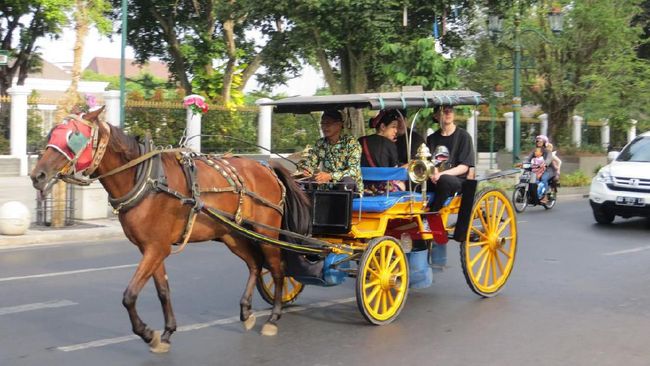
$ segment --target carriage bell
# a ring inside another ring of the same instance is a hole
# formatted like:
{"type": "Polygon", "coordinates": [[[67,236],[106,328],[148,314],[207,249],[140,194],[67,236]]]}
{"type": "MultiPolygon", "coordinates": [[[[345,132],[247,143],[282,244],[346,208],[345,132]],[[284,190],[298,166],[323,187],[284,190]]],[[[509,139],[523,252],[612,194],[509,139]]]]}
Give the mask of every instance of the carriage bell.
{"type": "Polygon", "coordinates": [[[408,174],[410,179],[414,182],[420,184],[424,182],[433,174],[434,168],[434,164],[430,161],[431,155],[430,151],[424,142],[418,149],[416,155],[416,159],[411,161],[408,167],[408,174]]]}

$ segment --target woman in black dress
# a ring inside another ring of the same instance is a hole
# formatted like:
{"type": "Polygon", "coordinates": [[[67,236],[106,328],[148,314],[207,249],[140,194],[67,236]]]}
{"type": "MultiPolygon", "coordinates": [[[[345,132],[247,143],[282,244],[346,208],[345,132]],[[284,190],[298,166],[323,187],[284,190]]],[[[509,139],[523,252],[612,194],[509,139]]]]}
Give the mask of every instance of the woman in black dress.
{"type": "MultiPolygon", "coordinates": [[[[397,136],[399,114],[396,110],[389,110],[387,111],[381,110],[376,117],[370,119],[369,123],[370,127],[375,129],[376,133],[372,135],[364,136],[358,139],[362,147],[361,164],[362,167],[397,167],[399,163],[397,148],[394,142],[397,136]]],[[[386,183],[368,182],[367,189],[368,193],[380,193],[386,189],[386,183]]],[[[403,185],[396,183],[392,183],[389,188],[391,191],[403,189],[403,185]]]]}

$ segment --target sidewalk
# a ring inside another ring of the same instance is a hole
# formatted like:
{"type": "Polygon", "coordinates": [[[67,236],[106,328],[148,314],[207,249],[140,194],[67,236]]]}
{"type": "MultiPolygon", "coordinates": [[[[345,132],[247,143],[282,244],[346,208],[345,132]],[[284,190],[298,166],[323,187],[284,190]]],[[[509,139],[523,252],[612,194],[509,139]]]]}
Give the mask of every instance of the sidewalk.
{"type": "MultiPolygon", "coordinates": [[[[0,235],[0,249],[18,247],[30,245],[40,245],[64,242],[85,242],[99,240],[123,240],[125,237],[118,219],[115,217],[110,218],[80,221],[75,221],[75,224],[57,229],[32,224],[25,234],[17,236],[0,235]]],[[[29,207],[32,214],[32,220],[34,220],[35,197],[36,193],[32,187],[28,177],[0,177],[0,205],[10,201],[20,201],[29,207]]],[[[566,188],[560,187],[558,194],[560,201],[566,200],[583,199],[588,193],[590,187],[574,187],[566,188]]]]}

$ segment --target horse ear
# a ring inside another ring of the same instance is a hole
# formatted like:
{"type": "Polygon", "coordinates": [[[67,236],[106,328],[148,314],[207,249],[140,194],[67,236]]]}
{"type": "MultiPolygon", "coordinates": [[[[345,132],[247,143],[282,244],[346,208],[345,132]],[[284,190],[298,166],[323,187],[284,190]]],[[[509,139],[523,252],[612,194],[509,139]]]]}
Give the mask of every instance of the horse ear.
{"type": "Polygon", "coordinates": [[[105,107],[106,106],[103,106],[99,108],[90,112],[84,114],[84,119],[88,120],[89,121],[98,121],[98,116],[104,111],[105,107]]]}

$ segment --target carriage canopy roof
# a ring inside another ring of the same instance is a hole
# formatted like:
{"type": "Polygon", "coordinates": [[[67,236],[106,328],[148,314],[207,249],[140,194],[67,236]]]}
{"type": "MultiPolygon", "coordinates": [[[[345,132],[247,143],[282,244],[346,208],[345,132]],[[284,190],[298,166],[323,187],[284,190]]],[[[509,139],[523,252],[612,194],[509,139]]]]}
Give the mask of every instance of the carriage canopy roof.
{"type": "Polygon", "coordinates": [[[468,90],[438,90],[436,91],[416,91],[381,93],[347,94],[320,96],[303,96],[291,97],[278,100],[260,103],[260,105],[273,105],[276,113],[309,113],[315,111],[321,111],[329,109],[336,109],[340,110],[346,107],[352,107],[361,109],[366,108],[373,110],[400,108],[430,108],[443,105],[473,105],[486,104],[487,102],[479,93],[468,90]]]}

